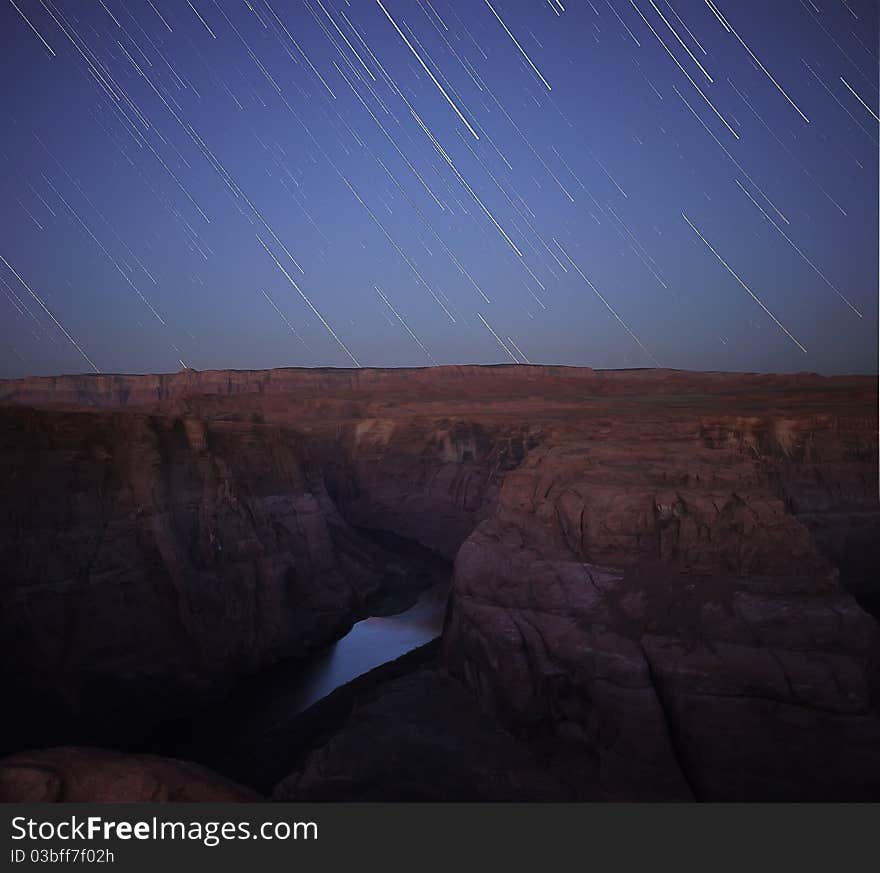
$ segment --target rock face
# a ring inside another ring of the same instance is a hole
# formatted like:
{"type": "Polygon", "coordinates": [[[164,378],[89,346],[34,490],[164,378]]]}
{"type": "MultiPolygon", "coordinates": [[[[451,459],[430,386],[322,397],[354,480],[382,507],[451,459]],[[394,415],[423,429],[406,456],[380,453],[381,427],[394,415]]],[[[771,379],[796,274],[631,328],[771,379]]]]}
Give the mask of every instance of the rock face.
{"type": "Polygon", "coordinates": [[[700,798],[713,799],[871,797],[880,793],[880,721],[877,707],[879,638],[877,625],[840,586],[837,571],[819,554],[809,528],[795,513],[805,508],[814,524],[823,511],[871,509],[871,435],[840,419],[754,416],[734,422],[670,414],[663,423],[621,412],[611,424],[591,426],[579,439],[538,449],[505,480],[496,509],[463,544],[456,563],[452,615],[444,640],[450,670],[466,679],[488,709],[550,749],[551,763],[590,799],[700,798]]]}
{"type": "Polygon", "coordinates": [[[384,684],[372,694],[361,695],[349,718],[335,729],[331,736],[307,751],[298,768],[276,785],[271,799],[284,802],[345,801],[442,801],[558,801],[571,799],[567,791],[536,762],[528,750],[479,709],[473,700],[459,684],[446,674],[424,668],[384,684]]]}
{"type": "Polygon", "coordinates": [[[632,567],[622,573],[585,562],[580,554],[549,548],[531,525],[508,525],[486,521],[462,548],[456,567],[452,618],[444,639],[448,667],[466,680],[485,707],[546,751],[550,765],[586,799],[812,799],[876,797],[880,781],[880,725],[876,704],[878,637],[876,623],[839,589],[833,575],[740,576],[683,574],[667,566],[632,567]]]}
{"type": "Polygon", "coordinates": [[[148,755],[127,755],[96,748],[61,747],[16,754],[0,761],[0,803],[100,802],[251,802],[261,800],[260,795],[192,763],[148,755]]]}
{"type": "MultiPolygon", "coordinates": [[[[377,598],[406,586],[406,565],[364,528],[411,540],[455,561],[454,585],[443,643],[443,663],[493,717],[524,741],[568,796],[602,799],[683,799],[862,798],[880,795],[879,627],[848,592],[869,608],[878,603],[877,379],[649,371],[605,372],[556,367],[459,367],[409,371],[279,371],[182,373],[171,376],[82,376],[0,382],[0,559],[5,567],[0,631],[17,667],[1,677],[18,701],[53,699],[70,720],[98,710],[114,734],[160,712],[175,713],[193,696],[219,692],[236,676],[336,637],[377,598]]],[[[317,751],[288,786],[292,796],[319,797],[331,774],[329,752],[317,751]]],[[[385,717],[378,709],[325,747],[348,755],[385,717]]],[[[424,676],[387,703],[430,708],[424,676]]],[[[355,774],[350,794],[364,793],[355,774]]]]}
{"type": "Polygon", "coordinates": [[[118,412],[55,412],[0,407],[0,532],[2,681],[18,704],[9,710],[7,741],[31,744],[71,739],[105,744],[140,741],[155,723],[192,708],[230,687],[237,678],[286,657],[299,657],[343,635],[376,596],[419,588],[410,566],[354,531],[339,515],[295,434],[270,426],[118,412]]]}

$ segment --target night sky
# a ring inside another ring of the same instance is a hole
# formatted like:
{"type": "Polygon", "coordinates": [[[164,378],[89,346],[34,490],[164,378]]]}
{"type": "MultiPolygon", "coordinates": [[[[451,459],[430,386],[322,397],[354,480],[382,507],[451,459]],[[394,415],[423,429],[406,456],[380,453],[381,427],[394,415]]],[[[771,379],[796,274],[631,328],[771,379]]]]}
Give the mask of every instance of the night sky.
{"type": "Polygon", "coordinates": [[[878,372],[878,3],[872,0],[258,0],[0,0],[0,376],[292,366],[392,366],[523,361],[612,368],[661,366],[702,370],[878,372]]]}

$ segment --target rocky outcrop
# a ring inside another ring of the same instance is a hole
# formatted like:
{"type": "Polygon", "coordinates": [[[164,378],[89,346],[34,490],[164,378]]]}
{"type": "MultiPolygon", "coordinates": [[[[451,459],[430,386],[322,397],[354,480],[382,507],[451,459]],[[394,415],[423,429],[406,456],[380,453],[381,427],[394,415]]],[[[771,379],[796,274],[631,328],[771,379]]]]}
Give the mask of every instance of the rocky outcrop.
{"type": "MultiPolygon", "coordinates": [[[[222,692],[234,678],[338,636],[378,598],[406,586],[407,565],[383,538],[388,533],[420,544],[455,562],[454,588],[443,643],[443,663],[492,716],[520,738],[570,797],[614,799],[864,798],[880,791],[877,623],[857,606],[878,603],[877,379],[651,371],[606,372],[559,367],[455,367],[418,370],[187,372],[164,376],[79,376],[0,382],[0,561],[12,570],[3,579],[0,629],[17,666],[1,677],[21,711],[52,723],[35,705],[45,699],[72,724],[98,711],[110,734],[186,708],[195,699],[222,692]]],[[[353,748],[384,722],[379,698],[375,714],[320,746],[355,761],[345,779],[351,797],[367,792],[355,771],[374,772],[353,748]]],[[[329,753],[315,746],[289,786],[292,797],[321,797],[321,780],[338,778],[329,753]]],[[[393,697],[434,712],[421,689],[435,680],[450,700],[462,689],[430,672],[393,697]]],[[[400,745],[416,754],[421,727],[400,745]]]]}
{"type": "Polygon", "coordinates": [[[202,767],[188,762],[148,755],[123,754],[98,748],[60,747],[16,754],[0,761],[0,803],[41,803],[64,802],[87,803],[144,802],[254,802],[262,799],[257,793],[236,784],[202,767]]]}
{"type": "Polygon", "coordinates": [[[746,421],[682,421],[678,428],[667,420],[661,442],[643,420],[619,416],[608,430],[600,426],[580,440],[537,450],[503,484],[496,511],[464,542],[456,563],[451,620],[444,637],[447,665],[467,682],[489,710],[547,751],[552,767],[587,799],[813,799],[877,797],[880,792],[880,715],[877,698],[880,639],[877,625],[841,587],[837,572],[819,552],[807,525],[796,515],[801,499],[813,509],[867,505],[872,435],[839,420],[751,418],[746,421]],[[832,482],[842,491],[820,490],[821,482],[832,482]]]}

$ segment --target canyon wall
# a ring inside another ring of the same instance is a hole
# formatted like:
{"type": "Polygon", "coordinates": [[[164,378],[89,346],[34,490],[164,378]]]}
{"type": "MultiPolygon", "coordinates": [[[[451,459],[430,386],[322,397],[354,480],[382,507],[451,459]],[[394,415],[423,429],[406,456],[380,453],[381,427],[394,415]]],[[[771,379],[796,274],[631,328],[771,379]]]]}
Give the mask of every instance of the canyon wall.
{"type": "Polygon", "coordinates": [[[380,537],[389,534],[428,547],[456,564],[442,661],[493,717],[522,739],[573,796],[594,799],[736,799],[876,796],[880,788],[877,622],[858,606],[876,604],[880,513],[877,501],[877,386],[875,378],[504,367],[418,370],[186,372],[164,376],[80,376],[0,382],[2,462],[0,558],[9,569],[3,589],[2,636],[17,665],[2,681],[24,700],[27,688],[49,689],[73,714],[98,708],[109,722],[129,723],[149,710],[171,712],[194,694],[215,693],[225,682],[339,635],[382,592],[406,585],[407,566],[380,537]]]}
{"type": "Polygon", "coordinates": [[[838,572],[820,553],[797,508],[808,508],[813,525],[825,510],[837,526],[841,513],[872,513],[875,536],[877,520],[873,472],[877,435],[845,419],[753,417],[745,421],[651,422],[640,416],[618,418],[578,440],[537,450],[505,480],[495,512],[464,542],[456,563],[451,619],[444,638],[447,665],[467,682],[487,708],[545,751],[550,765],[586,799],[799,799],[875,797],[880,789],[880,721],[877,704],[880,635],[876,624],[841,586],[838,572]]]}
{"type": "Polygon", "coordinates": [[[6,727],[6,742],[57,742],[63,738],[117,744],[146,735],[154,723],[188,710],[227,690],[236,680],[282,658],[301,657],[343,635],[354,621],[370,613],[371,599],[399,591],[419,591],[408,564],[358,533],[339,515],[298,436],[274,426],[111,411],[54,411],[0,406],[0,637],[3,641],[2,680],[12,706],[6,727]]]}

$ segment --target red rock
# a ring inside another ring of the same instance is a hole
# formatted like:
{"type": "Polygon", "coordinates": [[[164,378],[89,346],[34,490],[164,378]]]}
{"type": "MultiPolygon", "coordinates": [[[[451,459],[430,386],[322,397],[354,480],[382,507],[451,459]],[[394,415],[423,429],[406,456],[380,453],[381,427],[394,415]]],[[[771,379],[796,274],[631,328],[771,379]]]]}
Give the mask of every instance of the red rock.
{"type": "Polygon", "coordinates": [[[338,638],[366,613],[372,596],[411,584],[404,567],[392,565],[394,558],[354,531],[338,513],[297,435],[272,426],[112,411],[54,411],[0,407],[0,530],[2,674],[4,687],[19,704],[10,708],[6,729],[22,742],[52,743],[72,738],[109,744],[142,740],[155,724],[197,707],[228,689],[236,680],[284,657],[300,657],[338,638]]]}
{"type": "Polygon", "coordinates": [[[361,574],[363,543],[352,525],[393,532],[456,559],[454,592],[444,642],[445,662],[491,713],[532,744],[579,796],[601,798],[862,798],[880,793],[877,626],[839,582],[838,566],[866,604],[876,593],[880,515],[877,502],[877,384],[875,378],[639,371],[604,372],[571,368],[504,366],[414,370],[187,372],[165,376],[78,376],[3,382],[0,559],[14,570],[1,595],[13,622],[3,627],[20,663],[37,665],[33,682],[92,701],[108,680],[117,692],[131,686],[153,708],[171,688],[185,697],[235,670],[250,671],[344,627],[354,603],[382,585],[376,574],[361,574]],[[285,598],[290,563],[305,572],[295,577],[296,605],[285,598]]]}
{"type": "Polygon", "coordinates": [[[124,754],[96,748],[61,747],[21,753],[0,760],[0,802],[30,803],[81,802],[252,802],[262,799],[258,794],[193,763],[149,755],[124,754]]]}

